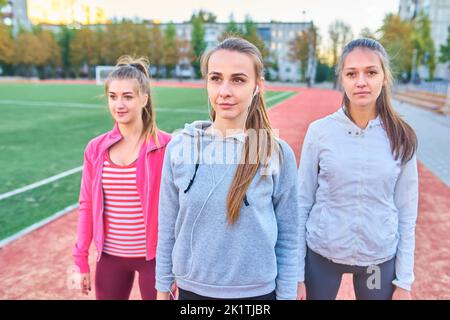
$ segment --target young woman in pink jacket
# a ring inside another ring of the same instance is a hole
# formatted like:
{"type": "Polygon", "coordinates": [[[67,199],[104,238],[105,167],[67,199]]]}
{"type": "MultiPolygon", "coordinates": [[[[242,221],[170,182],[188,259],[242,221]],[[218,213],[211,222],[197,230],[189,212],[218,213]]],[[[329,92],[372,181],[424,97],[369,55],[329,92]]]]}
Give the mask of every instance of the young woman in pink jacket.
{"type": "Polygon", "coordinates": [[[157,129],[155,118],[155,111],[151,100],[149,83],[148,64],[144,58],[134,60],[128,56],[120,57],[116,67],[106,79],[105,86],[109,110],[115,122],[114,129],[91,140],[86,147],[79,202],[79,214],[76,245],[73,251],[74,262],[80,273],[80,284],[82,293],[87,295],[91,288],[90,270],[88,260],[89,248],[93,239],[97,250],[95,285],[96,299],[116,300],[128,299],[131,291],[136,270],[139,274],[139,288],[143,299],[156,299],[154,270],[157,239],[157,224],[160,180],[165,148],[171,136],[157,129]]]}

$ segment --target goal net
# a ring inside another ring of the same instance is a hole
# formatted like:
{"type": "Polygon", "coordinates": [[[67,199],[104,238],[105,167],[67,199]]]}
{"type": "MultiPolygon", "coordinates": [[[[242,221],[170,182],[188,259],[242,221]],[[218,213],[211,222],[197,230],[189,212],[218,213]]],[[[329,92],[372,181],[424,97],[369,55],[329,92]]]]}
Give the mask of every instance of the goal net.
{"type": "Polygon", "coordinates": [[[103,85],[106,79],[110,72],[114,70],[114,66],[96,66],[95,70],[96,74],[96,84],[99,85],[103,85]]]}

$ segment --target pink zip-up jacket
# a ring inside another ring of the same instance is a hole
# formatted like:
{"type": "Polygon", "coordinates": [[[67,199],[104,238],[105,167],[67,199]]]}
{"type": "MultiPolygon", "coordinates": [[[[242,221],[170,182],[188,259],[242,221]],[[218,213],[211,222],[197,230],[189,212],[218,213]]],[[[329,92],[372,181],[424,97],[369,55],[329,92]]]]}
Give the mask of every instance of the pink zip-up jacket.
{"type": "MultiPolygon", "coordinates": [[[[103,195],[101,180],[105,153],[114,144],[123,138],[116,122],[112,131],[103,134],[91,140],[86,147],[84,155],[84,161],[79,199],[79,212],[77,234],[77,240],[73,252],[74,261],[81,274],[90,272],[88,260],[89,248],[93,238],[97,251],[97,262],[100,259],[104,244],[103,195]]],[[[158,227],[158,208],[161,174],[165,150],[171,136],[164,132],[158,130],[158,147],[152,138],[140,150],[136,165],[136,175],[137,189],[141,201],[146,229],[146,260],[152,260],[156,254],[158,227]]]]}

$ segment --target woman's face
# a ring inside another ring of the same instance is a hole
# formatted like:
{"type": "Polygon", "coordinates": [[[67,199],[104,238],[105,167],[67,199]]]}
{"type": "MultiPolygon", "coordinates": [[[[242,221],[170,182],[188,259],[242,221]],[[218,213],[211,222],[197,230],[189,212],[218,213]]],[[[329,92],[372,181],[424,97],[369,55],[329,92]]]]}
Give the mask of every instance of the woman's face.
{"type": "Polygon", "coordinates": [[[125,79],[121,80],[112,80],[109,85],[107,95],[108,93],[108,103],[109,109],[115,121],[120,124],[132,124],[142,120],[143,107],[146,105],[148,98],[148,94],[140,94],[138,83],[136,79],[125,79]]]}
{"type": "Polygon", "coordinates": [[[379,55],[375,52],[366,48],[356,48],[349,53],[345,59],[342,71],[342,84],[346,94],[350,101],[350,107],[354,107],[375,108],[376,101],[381,92],[383,86],[386,82],[379,55]]]}
{"type": "Polygon", "coordinates": [[[216,113],[216,120],[221,119],[245,124],[246,117],[255,92],[259,92],[261,85],[261,81],[256,79],[256,75],[254,62],[249,55],[235,51],[225,50],[219,50],[211,55],[208,62],[207,87],[208,96],[213,108],[216,113]],[[259,88],[255,88],[258,83],[259,88]]]}

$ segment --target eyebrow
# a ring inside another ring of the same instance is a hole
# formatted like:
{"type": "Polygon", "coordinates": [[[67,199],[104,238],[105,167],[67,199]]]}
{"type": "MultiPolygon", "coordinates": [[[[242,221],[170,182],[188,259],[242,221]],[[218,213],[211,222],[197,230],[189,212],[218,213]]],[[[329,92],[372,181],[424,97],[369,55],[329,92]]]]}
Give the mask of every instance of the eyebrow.
{"type": "MultiPolygon", "coordinates": [[[[248,78],[248,75],[244,73],[235,73],[231,75],[232,77],[243,76],[248,78]]],[[[209,75],[223,75],[219,72],[215,72],[213,71],[209,73],[207,74],[209,75]]]]}
{"type": "MultiPolygon", "coordinates": [[[[124,92],[121,94],[134,94],[134,92],[124,92]]],[[[110,91],[109,90],[108,94],[116,94],[116,92],[110,91]]]]}
{"type": "MultiPolygon", "coordinates": [[[[380,67],[374,65],[365,67],[363,68],[367,69],[374,68],[378,69],[380,67]]],[[[354,67],[345,67],[344,70],[355,70],[358,68],[354,67]]]]}

